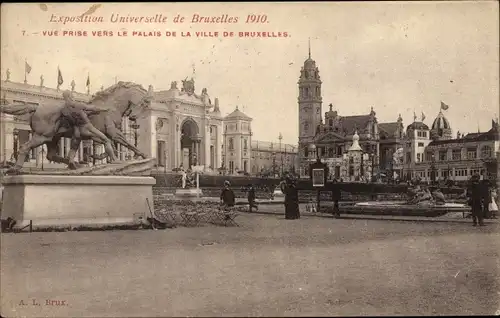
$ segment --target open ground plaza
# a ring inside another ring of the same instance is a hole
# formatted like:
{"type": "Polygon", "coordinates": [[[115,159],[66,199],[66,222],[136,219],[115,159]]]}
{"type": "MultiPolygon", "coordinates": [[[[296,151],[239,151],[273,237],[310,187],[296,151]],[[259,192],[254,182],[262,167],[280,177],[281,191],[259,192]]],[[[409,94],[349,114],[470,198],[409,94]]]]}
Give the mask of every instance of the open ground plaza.
{"type": "MultiPolygon", "coordinates": [[[[377,220],[361,217],[345,217],[341,218],[304,216],[296,221],[285,220],[283,215],[242,213],[238,218],[239,227],[225,227],[208,225],[161,230],[77,232],[50,232],[2,234],[1,254],[2,264],[1,279],[2,317],[77,317],[81,316],[108,317],[129,316],[321,316],[402,315],[492,315],[500,309],[499,251],[500,247],[499,223],[491,221],[484,227],[472,227],[470,222],[455,220],[377,220]]],[[[278,206],[261,207],[264,212],[279,212],[278,206]]]]}

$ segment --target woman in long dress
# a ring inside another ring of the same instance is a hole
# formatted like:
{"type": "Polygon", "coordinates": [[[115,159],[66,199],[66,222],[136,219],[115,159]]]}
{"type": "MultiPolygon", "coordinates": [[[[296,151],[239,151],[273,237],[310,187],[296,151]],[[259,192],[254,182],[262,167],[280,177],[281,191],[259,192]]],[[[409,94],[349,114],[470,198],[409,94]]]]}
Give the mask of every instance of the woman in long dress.
{"type": "Polygon", "coordinates": [[[488,209],[492,218],[497,218],[498,208],[497,202],[496,202],[498,197],[497,192],[497,190],[494,186],[491,191],[491,201],[489,204],[488,209]]]}

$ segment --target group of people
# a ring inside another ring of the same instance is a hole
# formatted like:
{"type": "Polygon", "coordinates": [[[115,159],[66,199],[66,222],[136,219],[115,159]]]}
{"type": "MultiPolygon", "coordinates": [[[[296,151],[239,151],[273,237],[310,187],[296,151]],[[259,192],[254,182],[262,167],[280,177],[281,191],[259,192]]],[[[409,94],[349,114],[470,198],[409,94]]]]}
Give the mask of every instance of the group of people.
{"type": "Polygon", "coordinates": [[[491,185],[487,179],[480,180],[480,176],[476,175],[472,177],[466,193],[468,200],[468,204],[472,210],[473,226],[484,226],[484,218],[497,218],[498,208],[497,201],[498,197],[498,193],[495,185],[491,185]]]}

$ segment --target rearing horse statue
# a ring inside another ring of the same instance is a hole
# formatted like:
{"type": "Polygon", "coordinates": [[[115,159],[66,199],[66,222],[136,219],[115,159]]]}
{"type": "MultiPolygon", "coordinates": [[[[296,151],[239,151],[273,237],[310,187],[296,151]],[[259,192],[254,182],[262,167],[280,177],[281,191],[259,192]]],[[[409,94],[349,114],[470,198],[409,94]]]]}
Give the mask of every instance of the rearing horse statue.
{"type": "Polygon", "coordinates": [[[21,115],[32,114],[29,120],[32,131],[32,138],[20,147],[19,154],[15,166],[9,169],[9,173],[17,172],[21,169],[30,150],[45,144],[47,145],[47,159],[54,162],[67,164],[70,169],[76,169],[74,158],[82,140],[92,140],[105,146],[105,154],[98,159],[103,159],[107,157],[111,162],[116,159],[111,141],[124,146],[131,150],[139,157],[146,158],[144,154],[127,140],[121,131],[122,118],[127,117],[132,120],[136,120],[141,113],[150,106],[152,95],[139,84],[121,81],[116,84],[96,94],[91,100],[89,104],[105,111],[100,112],[86,111],[91,124],[106,136],[105,140],[85,129],[81,129],[79,136],[74,137],[74,128],[60,123],[64,118],[61,112],[65,102],[58,102],[45,104],[41,107],[32,104],[0,105],[0,111],[12,115],[21,115]],[[60,157],[57,152],[59,141],[61,137],[71,138],[70,150],[67,158],[60,157]]]}

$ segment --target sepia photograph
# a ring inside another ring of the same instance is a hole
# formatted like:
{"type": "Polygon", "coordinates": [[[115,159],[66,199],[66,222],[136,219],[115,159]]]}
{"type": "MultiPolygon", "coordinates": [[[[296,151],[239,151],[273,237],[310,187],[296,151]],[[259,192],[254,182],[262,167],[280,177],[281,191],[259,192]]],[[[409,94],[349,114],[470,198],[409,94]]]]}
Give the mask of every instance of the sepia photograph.
{"type": "Polygon", "coordinates": [[[0,7],[0,317],[243,317],[500,315],[500,188],[499,2],[483,1],[178,2],[80,3],[3,3],[0,7]]]}

